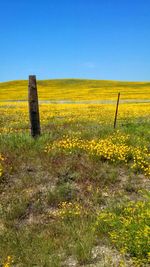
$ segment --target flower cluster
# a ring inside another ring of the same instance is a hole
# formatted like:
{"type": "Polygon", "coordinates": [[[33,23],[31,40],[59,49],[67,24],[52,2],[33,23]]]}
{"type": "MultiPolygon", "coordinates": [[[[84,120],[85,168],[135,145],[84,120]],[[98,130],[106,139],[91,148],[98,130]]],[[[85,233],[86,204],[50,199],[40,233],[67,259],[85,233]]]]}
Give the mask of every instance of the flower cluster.
{"type": "Polygon", "coordinates": [[[74,203],[70,202],[63,202],[59,204],[59,208],[57,212],[57,216],[63,219],[67,218],[67,219],[80,217],[84,212],[83,207],[77,202],[74,203]]]}
{"type": "Polygon", "coordinates": [[[130,137],[129,135],[122,134],[122,133],[118,131],[114,134],[113,134],[104,139],[99,139],[87,140],[80,138],[76,137],[72,137],[66,136],[61,140],[56,141],[52,144],[48,144],[45,148],[45,152],[49,153],[54,150],[61,150],[69,153],[73,153],[75,149],[76,150],[79,149],[88,152],[90,155],[97,156],[101,159],[108,160],[112,162],[118,162],[116,161],[123,162],[130,165],[132,169],[143,171],[141,172],[145,173],[145,175],[149,176],[150,174],[150,154],[147,147],[139,148],[141,147],[132,147],[134,146],[128,144],[128,141],[130,137]]]}
{"type": "Polygon", "coordinates": [[[6,261],[3,265],[3,267],[11,267],[11,266],[13,262],[13,260],[11,256],[8,256],[6,261]]]}

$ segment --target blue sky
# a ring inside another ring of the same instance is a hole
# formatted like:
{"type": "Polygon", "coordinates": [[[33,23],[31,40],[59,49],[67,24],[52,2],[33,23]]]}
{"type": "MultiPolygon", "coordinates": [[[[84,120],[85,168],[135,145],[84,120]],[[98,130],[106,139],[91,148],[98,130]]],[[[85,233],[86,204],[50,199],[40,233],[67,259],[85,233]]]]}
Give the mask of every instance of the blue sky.
{"type": "Polygon", "coordinates": [[[29,74],[36,74],[38,79],[65,78],[79,78],[120,80],[141,81],[150,81],[150,0],[41,0],[0,0],[0,81],[14,80],[19,79],[27,79],[29,74]]]}

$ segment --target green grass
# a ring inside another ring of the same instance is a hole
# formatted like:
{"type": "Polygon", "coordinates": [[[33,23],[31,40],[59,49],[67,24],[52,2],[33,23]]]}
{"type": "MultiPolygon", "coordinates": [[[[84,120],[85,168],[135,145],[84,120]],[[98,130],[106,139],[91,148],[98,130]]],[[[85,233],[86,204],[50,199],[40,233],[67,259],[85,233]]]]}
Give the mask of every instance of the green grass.
{"type": "Polygon", "coordinates": [[[97,219],[96,227],[100,235],[108,235],[112,242],[121,252],[130,254],[134,258],[135,264],[144,266],[149,260],[149,245],[150,239],[149,234],[150,224],[149,220],[150,218],[149,214],[150,210],[150,194],[146,192],[146,195],[141,200],[137,201],[132,201],[125,204],[118,204],[112,207],[105,211],[100,213],[97,219]]]}

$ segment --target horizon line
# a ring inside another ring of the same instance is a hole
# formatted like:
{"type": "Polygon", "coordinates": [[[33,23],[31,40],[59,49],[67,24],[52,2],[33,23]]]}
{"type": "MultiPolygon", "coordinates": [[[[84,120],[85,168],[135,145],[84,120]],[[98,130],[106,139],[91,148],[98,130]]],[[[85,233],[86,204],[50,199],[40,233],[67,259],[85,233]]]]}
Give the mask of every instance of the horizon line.
{"type": "MultiPolygon", "coordinates": [[[[86,78],[55,78],[37,79],[37,75],[34,76],[36,76],[36,80],[39,81],[47,81],[62,80],[74,80],[89,81],[96,81],[117,82],[124,83],[122,82],[138,83],[150,83],[150,79],[149,81],[147,80],[141,81],[140,79],[139,81],[135,80],[117,80],[113,79],[115,80],[107,79],[102,79],[86,78]]],[[[28,79],[16,79],[14,80],[0,81],[0,83],[18,82],[21,81],[19,82],[24,81],[28,81],[28,79]]]]}

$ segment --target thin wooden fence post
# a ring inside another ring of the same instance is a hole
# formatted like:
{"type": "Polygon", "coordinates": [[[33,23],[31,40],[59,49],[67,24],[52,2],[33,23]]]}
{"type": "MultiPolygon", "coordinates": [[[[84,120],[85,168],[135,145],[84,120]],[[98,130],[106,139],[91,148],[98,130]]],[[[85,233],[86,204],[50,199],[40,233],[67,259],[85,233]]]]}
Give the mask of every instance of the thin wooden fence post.
{"type": "Polygon", "coordinates": [[[29,77],[28,92],[28,96],[29,110],[29,114],[31,129],[31,134],[33,138],[37,137],[41,134],[40,125],[39,107],[38,102],[38,95],[37,91],[36,76],[34,75],[30,75],[29,77]]]}
{"type": "Polygon", "coordinates": [[[117,120],[118,110],[120,97],[120,93],[119,91],[118,96],[117,102],[115,115],[114,124],[114,130],[116,127],[117,120]]]}

